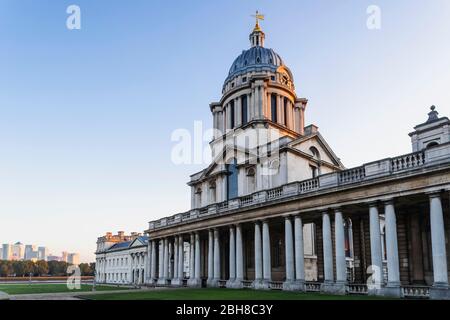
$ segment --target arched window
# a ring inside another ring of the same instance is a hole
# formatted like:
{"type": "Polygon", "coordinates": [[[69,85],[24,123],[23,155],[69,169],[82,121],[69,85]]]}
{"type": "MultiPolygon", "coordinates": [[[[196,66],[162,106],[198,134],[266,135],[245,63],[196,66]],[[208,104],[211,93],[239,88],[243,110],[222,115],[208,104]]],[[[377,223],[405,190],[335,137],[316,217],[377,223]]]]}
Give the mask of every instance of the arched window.
{"type": "Polygon", "coordinates": [[[321,159],[320,154],[316,147],[312,146],[314,147],[310,147],[310,149],[309,149],[315,160],[319,160],[321,159]]]}
{"type": "Polygon", "coordinates": [[[429,143],[428,143],[426,147],[427,148],[433,147],[439,145],[436,141],[434,141],[429,143]]]}
{"type": "Polygon", "coordinates": [[[277,95],[275,94],[271,94],[271,119],[273,122],[277,122],[277,95]]]}
{"type": "Polygon", "coordinates": [[[233,159],[231,163],[226,165],[227,175],[227,200],[233,199],[238,197],[238,172],[237,163],[236,159],[233,159]]]}

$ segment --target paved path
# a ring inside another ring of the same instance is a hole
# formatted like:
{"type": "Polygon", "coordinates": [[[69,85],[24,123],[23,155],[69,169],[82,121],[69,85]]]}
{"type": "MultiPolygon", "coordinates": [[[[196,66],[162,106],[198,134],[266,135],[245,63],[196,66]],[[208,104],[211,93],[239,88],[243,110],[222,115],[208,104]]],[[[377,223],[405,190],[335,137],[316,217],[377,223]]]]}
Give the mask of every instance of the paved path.
{"type": "MultiPolygon", "coordinates": [[[[74,292],[52,293],[25,294],[15,295],[10,295],[10,300],[83,300],[76,297],[82,295],[84,296],[100,294],[116,293],[120,293],[135,292],[141,290],[156,290],[153,288],[143,288],[141,289],[120,290],[102,291],[98,291],[94,292],[90,291],[81,292],[81,291],[74,292]]],[[[159,291],[162,288],[158,288],[159,291]]]]}

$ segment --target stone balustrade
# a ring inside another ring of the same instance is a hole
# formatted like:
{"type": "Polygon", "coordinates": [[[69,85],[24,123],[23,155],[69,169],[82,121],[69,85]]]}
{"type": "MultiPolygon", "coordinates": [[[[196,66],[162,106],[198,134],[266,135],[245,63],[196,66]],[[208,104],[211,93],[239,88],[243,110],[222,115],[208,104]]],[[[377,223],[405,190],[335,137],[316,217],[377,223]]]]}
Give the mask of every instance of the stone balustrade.
{"type": "Polygon", "coordinates": [[[408,298],[424,298],[428,299],[430,295],[430,287],[426,286],[402,286],[402,293],[403,297],[408,298]]]}
{"type": "Polygon", "coordinates": [[[347,286],[347,293],[352,294],[363,295],[367,295],[368,293],[368,288],[366,284],[350,284],[348,285],[347,286]]]}
{"type": "Polygon", "coordinates": [[[154,230],[163,228],[188,221],[209,216],[227,213],[234,210],[270,201],[280,200],[289,197],[307,194],[319,191],[342,186],[346,187],[353,184],[367,182],[373,179],[415,170],[420,168],[437,164],[450,162],[450,143],[446,143],[426,150],[392,158],[385,159],[369,163],[362,166],[328,174],[321,175],[316,178],[287,184],[276,188],[260,191],[234,199],[191,210],[171,217],[149,222],[149,230],[154,230]]]}
{"type": "Polygon", "coordinates": [[[321,287],[322,283],[318,282],[311,282],[307,281],[306,283],[305,281],[305,288],[306,292],[319,292],[321,291],[321,287]]]}

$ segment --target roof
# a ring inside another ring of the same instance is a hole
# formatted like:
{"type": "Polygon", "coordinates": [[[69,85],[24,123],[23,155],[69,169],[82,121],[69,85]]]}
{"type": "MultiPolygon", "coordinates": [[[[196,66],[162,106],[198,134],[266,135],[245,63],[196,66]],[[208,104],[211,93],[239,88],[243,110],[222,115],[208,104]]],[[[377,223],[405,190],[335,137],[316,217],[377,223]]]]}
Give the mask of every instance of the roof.
{"type": "Polygon", "coordinates": [[[238,75],[246,73],[250,71],[269,71],[276,72],[279,66],[284,66],[283,60],[281,58],[273,49],[271,49],[259,46],[255,46],[247,50],[245,50],[236,58],[231,67],[227,79],[224,81],[226,82],[238,75]]]}
{"type": "Polygon", "coordinates": [[[137,246],[145,246],[148,244],[149,238],[148,236],[139,236],[133,240],[116,243],[106,250],[105,251],[105,252],[116,251],[125,250],[132,247],[133,243],[137,242],[138,240],[141,244],[137,246]]]}

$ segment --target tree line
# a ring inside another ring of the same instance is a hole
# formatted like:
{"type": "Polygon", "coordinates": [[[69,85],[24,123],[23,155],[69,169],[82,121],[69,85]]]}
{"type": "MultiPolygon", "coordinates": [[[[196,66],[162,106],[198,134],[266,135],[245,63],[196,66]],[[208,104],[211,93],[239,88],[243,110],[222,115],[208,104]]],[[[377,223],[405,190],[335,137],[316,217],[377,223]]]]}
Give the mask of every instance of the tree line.
{"type": "MultiPolygon", "coordinates": [[[[67,269],[70,265],[69,263],[62,261],[51,261],[39,260],[35,262],[27,260],[21,261],[14,261],[0,260],[0,277],[23,277],[31,275],[34,276],[67,276],[67,269]]],[[[90,276],[94,275],[95,263],[81,263],[79,266],[82,276],[90,276]]]]}

